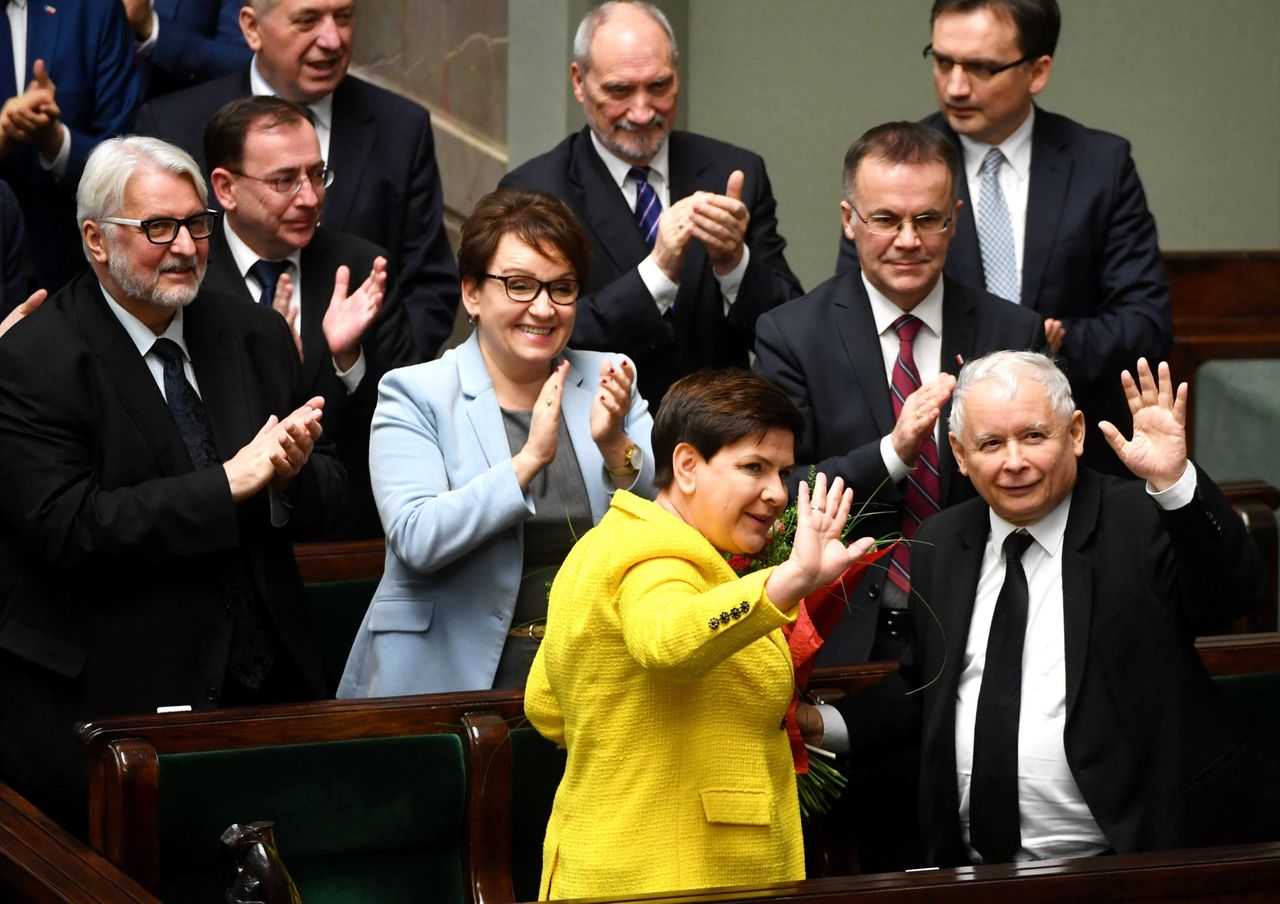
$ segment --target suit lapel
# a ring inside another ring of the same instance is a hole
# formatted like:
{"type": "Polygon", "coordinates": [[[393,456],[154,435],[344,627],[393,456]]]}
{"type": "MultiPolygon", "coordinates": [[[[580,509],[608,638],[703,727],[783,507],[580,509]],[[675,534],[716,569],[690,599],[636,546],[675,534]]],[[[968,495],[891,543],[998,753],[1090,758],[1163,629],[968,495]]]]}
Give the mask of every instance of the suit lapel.
{"type": "Polygon", "coordinates": [[[1053,123],[1046,113],[1037,110],[1033,132],[1029,190],[1028,194],[1021,298],[1024,305],[1034,308],[1053,247],[1071,172],[1071,157],[1062,151],[1053,132],[1053,123]]]}
{"type": "Polygon", "coordinates": [[[184,310],[184,337],[199,387],[199,391],[212,425],[219,453],[225,462],[263,425],[253,422],[253,415],[248,406],[248,399],[259,395],[249,391],[245,384],[245,369],[235,337],[225,331],[218,312],[213,311],[198,298],[184,310]]]}
{"type": "Polygon", "coordinates": [[[203,286],[232,296],[250,303],[254,302],[249,290],[239,272],[225,234],[225,213],[210,239],[210,246],[206,273],[203,286]]]}
{"type": "MultiPolygon", "coordinates": [[[[712,181],[713,171],[710,160],[698,152],[698,148],[686,140],[682,133],[673,131],[668,139],[668,162],[670,181],[669,196],[672,204],[698,191],[724,192],[724,185],[716,187],[712,181]]],[[[698,313],[698,295],[704,272],[708,279],[715,279],[710,274],[704,245],[699,241],[691,241],[687,247],[681,271],[680,288],[674,312],[677,360],[683,360],[687,342],[698,332],[693,325],[698,313]]],[[[715,297],[719,299],[718,288],[715,297]]]]}
{"type": "Polygon", "coordinates": [[[603,251],[610,259],[616,272],[621,273],[632,269],[649,254],[649,248],[641,236],[632,210],[628,208],[624,198],[593,146],[588,129],[584,127],[572,144],[569,173],[575,195],[573,206],[583,216],[585,226],[598,238],[595,248],[603,251]]]}
{"type": "Polygon", "coordinates": [[[323,224],[340,232],[346,230],[346,212],[355,209],[365,170],[372,158],[376,130],[372,127],[373,113],[359,104],[352,96],[355,87],[351,77],[347,77],[335,91],[333,97],[329,150],[327,164],[335,173],[334,183],[326,190],[327,198],[322,218],[323,224]]]}
{"type": "Polygon", "coordinates": [[[302,295],[301,300],[303,367],[302,386],[313,386],[317,384],[320,369],[330,357],[323,329],[323,320],[326,313],[333,286],[332,272],[337,266],[318,245],[324,242],[318,230],[312,241],[303,250],[300,257],[302,295]]]}
{"type": "Polygon", "coordinates": [[[1062,572],[1066,691],[1066,713],[1069,720],[1079,692],[1086,661],[1094,602],[1093,593],[1093,562],[1084,549],[1092,540],[1101,510],[1101,484],[1091,472],[1081,468],[1072,497],[1064,539],[1062,572]]]}
{"type": "Polygon", "coordinates": [[[958,137],[939,114],[935,114],[939,122],[928,123],[944,133],[951,141],[960,161],[962,170],[957,195],[963,204],[953,227],[954,232],[948,253],[944,272],[954,280],[968,286],[985,287],[985,279],[974,213],[974,205],[970,195],[967,175],[964,171],[964,153],[958,137]]]}
{"type": "MultiPolygon", "coordinates": [[[[967,361],[974,357],[976,345],[974,295],[963,287],[944,276],[943,291],[943,328],[941,350],[940,371],[954,375],[958,374],[961,360],[967,361]]],[[[939,421],[943,426],[938,444],[941,496],[944,503],[950,498],[950,485],[958,472],[947,436],[946,424],[951,413],[951,404],[949,399],[942,409],[939,421]]]]}
{"type": "Polygon", "coordinates": [[[456,364],[462,394],[466,402],[466,414],[488,465],[493,466],[502,461],[510,459],[511,455],[494,387],[481,353],[477,333],[473,333],[457,350],[456,364]]]}
{"type": "Polygon", "coordinates": [[[76,310],[83,337],[97,358],[120,403],[153,453],[163,474],[170,475],[191,472],[192,465],[176,423],[154,378],[135,345],[102,298],[99,283],[88,273],[76,288],[76,310]]]}
{"type": "MultiPolygon", "coordinates": [[[[36,59],[42,59],[48,63],[67,55],[57,53],[63,16],[57,13],[55,7],[29,1],[27,12],[27,54],[25,64],[25,78],[16,87],[21,93],[32,79],[33,64],[36,59]]],[[[57,78],[56,73],[50,72],[51,77],[57,78]]]]}
{"type": "Polygon", "coordinates": [[[879,433],[885,435],[892,431],[895,421],[875,321],[859,270],[845,275],[845,291],[840,292],[835,303],[837,329],[849,360],[849,364],[879,433]]]}

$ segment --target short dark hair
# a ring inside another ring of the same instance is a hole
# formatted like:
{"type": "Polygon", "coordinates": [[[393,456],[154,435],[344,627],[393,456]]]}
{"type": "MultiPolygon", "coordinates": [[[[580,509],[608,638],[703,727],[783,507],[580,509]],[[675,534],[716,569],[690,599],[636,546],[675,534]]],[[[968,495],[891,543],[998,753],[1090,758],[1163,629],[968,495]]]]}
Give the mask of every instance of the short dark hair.
{"type": "Polygon", "coordinates": [[[761,437],[772,428],[785,429],[798,438],[803,432],[805,421],[786,393],[770,382],[743,369],[701,370],[684,377],[671,386],[663,398],[651,432],[652,447],[655,458],[655,484],[660,490],[668,487],[674,479],[673,454],[676,446],[682,442],[690,444],[704,459],[709,459],[725,446],[749,436],[761,437]]]}
{"type": "Polygon", "coordinates": [[[867,131],[850,147],[845,156],[843,179],[845,199],[852,202],[855,177],[861,162],[869,157],[891,164],[914,164],[941,163],[950,171],[952,202],[957,197],[960,181],[963,177],[959,155],[951,141],[936,129],[913,122],[900,121],[882,124],[867,131]]]}
{"type": "Polygon", "coordinates": [[[1061,15],[1056,0],[935,0],[930,15],[931,27],[939,15],[947,13],[965,13],[984,8],[992,8],[997,13],[1007,15],[1013,22],[1017,31],[1019,48],[1024,56],[1035,58],[1054,55],[1060,31],[1061,15]]]}
{"type": "Polygon", "coordinates": [[[549,259],[563,260],[579,282],[585,282],[589,271],[591,251],[590,241],[570,209],[558,198],[551,194],[508,188],[500,188],[483,196],[463,224],[457,258],[460,280],[476,285],[483,280],[502,237],[511,233],[549,259]]]}
{"type": "Polygon", "coordinates": [[[245,143],[248,133],[255,128],[270,129],[302,121],[315,125],[314,116],[307,107],[279,97],[264,95],[254,95],[231,101],[216,111],[207,124],[204,135],[205,161],[209,171],[215,168],[238,169],[242,164],[245,143]]]}

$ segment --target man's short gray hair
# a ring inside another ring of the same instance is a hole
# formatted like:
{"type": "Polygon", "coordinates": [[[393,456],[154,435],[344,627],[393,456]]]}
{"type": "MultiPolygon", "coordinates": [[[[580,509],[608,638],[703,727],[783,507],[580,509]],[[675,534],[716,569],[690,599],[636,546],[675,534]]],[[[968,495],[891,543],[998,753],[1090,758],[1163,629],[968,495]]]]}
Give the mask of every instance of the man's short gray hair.
{"type": "Polygon", "coordinates": [[[965,417],[965,404],[968,393],[975,384],[983,382],[996,382],[1005,388],[1009,400],[1015,397],[1020,379],[1030,379],[1040,383],[1048,395],[1051,407],[1064,423],[1069,423],[1075,408],[1068,379],[1051,358],[1038,352],[1022,351],[998,351],[970,361],[963,366],[952,394],[949,431],[958,437],[963,437],[965,417]]]}
{"type": "Polygon", "coordinates": [[[671,62],[674,67],[678,62],[678,49],[675,35],[669,21],[663,12],[653,4],[642,0],[610,0],[589,11],[583,18],[576,32],[573,48],[573,61],[583,73],[589,71],[591,60],[591,46],[597,30],[620,5],[632,6],[638,8],[646,13],[662,27],[669,42],[671,53],[671,62]]]}

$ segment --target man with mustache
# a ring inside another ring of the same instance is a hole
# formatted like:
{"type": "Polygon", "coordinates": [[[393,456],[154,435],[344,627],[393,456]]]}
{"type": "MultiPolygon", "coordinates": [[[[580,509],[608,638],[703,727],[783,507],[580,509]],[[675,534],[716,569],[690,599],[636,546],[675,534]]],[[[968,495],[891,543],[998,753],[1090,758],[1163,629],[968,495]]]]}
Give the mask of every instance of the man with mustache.
{"type": "MultiPolygon", "coordinates": [[[[1041,109],[1033,102],[1049,81],[1061,24],[1056,0],[935,0],[930,14],[931,42],[927,48],[939,111],[922,121],[946,134],[962,157],[965,172],[958,191],[965,205],[960,214],[945,273],[955,281],[985,288],[1040,315],[1050,351],[1063,357],[1075,398],[1089,426],[1082,463],[1127,478],[1132,476],[1095,430],[1096,422],[1107,419],[1125,429],[1130,415],[1114,375],[1143,356],[1159,361],[1169,353],[1172,334],[1168,284],[1153,219],[1126,140],[1041,109]]],[[[837,273],[854,269],[858,256],[847,236],[842,239],[837,273]]]]}
{"type": "Polygon", "coordinates": [[[300,363],[286,324],[275,312],[201,288],[214,220],[198,166],[186,153],[155,139],[132,136],[104,141],[88,159],[77,193],[78,220],[91,272],[77,278],[0,338],[0,453],[10,468],[0,511],[0,777],[73,831],[85,830],[86,768],[71,731],[77,721],[127,713],[316,699],[324,693],[320,655],[309,628],[292,547],[293,538],[325,523],[344,505],[343,467],[318,444],[325,400],[300,392],[300,363]]]}
{"type": "Polygon", "coordinates": [[[246,0],[240,11],[240,28],[254,56],[250,65],[228,76],[150,101],[139,111],[138,131],[165,139],[189,151],[202,165],[204,129],[215,112],[229,101],[251,95],[275,95],[308,106],[313,112],[323,158],[334,174],[323,217],[325,227],[361,237],[387,250],[388,270],[400,290],[420,361],[433,358],[452,330],[460,294],[456,265],[443,225],[443,200],[429,113],[414,102],[348,74],[355,29],[356,0],[246,0]]]}
{"type": "Polygon", "coordinates": [[[624,352],[637,362],[641,394],[655,407],[673,380],[704,367],[746,366],[758,315],[802,292],[783,255],[785,241],[777,234],[775,204],[763,159],[749,151],[691,133],[672,131],[679,97],[678,54],[670,24],[660,10],[648,3],[616,0],[588,12],[577,29],[571,73],[574,92],[585,112],[587,127],[507,175],[501,185],[555,193],[571,207],[592,239],[592,267],[583,297],[579,297],[573,347],[624,352]]]}
{"type": "Polygon", "coordinates": [[[405,313],[393,293],[384,303],[389,282],[385,253],[371,242],[318,225],[331,176],[323,158],[309,109],[279,97],[255,96],[232,101],[216,113],[205,131],[205,157],[211,170],[210,183],[225,214],[210,240],[207,286],[253,303],[274,307],[288,319],[302,356],[304,386],[326,400],[326,427],[347,470],[350,490],[348,511],[327,538],[377,537],[382,535],[368,475],[368,438],[378,382],[387,370],[417,361],[405,313]]]}

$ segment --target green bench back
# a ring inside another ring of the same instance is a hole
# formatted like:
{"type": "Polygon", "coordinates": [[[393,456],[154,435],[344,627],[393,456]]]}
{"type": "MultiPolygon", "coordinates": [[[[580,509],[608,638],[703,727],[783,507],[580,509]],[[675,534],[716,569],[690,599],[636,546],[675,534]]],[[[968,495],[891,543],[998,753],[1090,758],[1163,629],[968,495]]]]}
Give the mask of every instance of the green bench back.
{"type": "Polygon", "coordinates": [[[544,738],[533,727],[522,727],[510,731],[513,799],[511,813],[512,849],[511,856],[512,884],[517,902],[537,900],[541,873],[543,842],[555,795],[566,765],[567,752],[544,738]]]}
{"type": "Polygon", "coordinates": [[[360,579],[306,584],[304,589],[309,614],[320,646],[328,693],[332,696],[336,690],[358,630],[379,582],[378,578],[360,579]]]}
{"type": "Polygon", "coordinates": [[[220,835],[232,822],[274,821],[277,847],[306,904],[388,904],[392,902],[465,901],[464,867],[466,780],[462,741],[456,734],[436,734],[166,755],[159,757],[161,900],[179,902],[221,902],[225,885],[219,864],[220,835]]]}
{"type": "Polygon", "coordinates": [[[1217,676],[1213,680],[1216,687],[1249,730],[1252,738],[1261,752],[1280,764],[1280,671],[1248,674],[1217,676]]]}

